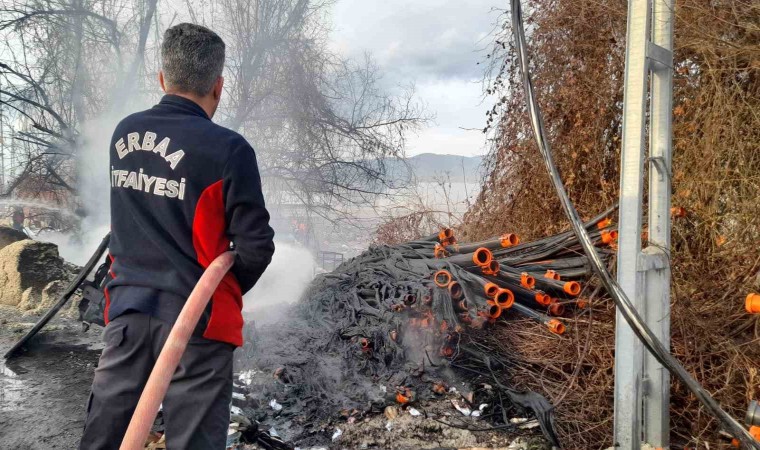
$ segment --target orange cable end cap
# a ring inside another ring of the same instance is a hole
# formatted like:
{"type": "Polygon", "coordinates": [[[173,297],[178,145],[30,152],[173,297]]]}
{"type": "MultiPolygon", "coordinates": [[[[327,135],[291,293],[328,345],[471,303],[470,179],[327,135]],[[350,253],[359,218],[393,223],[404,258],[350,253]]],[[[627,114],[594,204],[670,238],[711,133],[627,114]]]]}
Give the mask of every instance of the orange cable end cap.
{"type": "Polygon", "coordinates": [[[760,294],[754,293],[750,293],[746,298],[745,303],[745,307],[748,313],[753,314],[760,314],[760,294]]]}
{"type": "Polygon", "coordinates": [[[499,286],[494,283],[490,282],[489,282],[484,285],[484,290],[485,294],[489,297],[494,297],[500,288],[499,286]]]}
{"type": "Polygon", "coordinates": [[[500,289],[497,293],[494,298],[495,302],[501,307],[505,309],[509,308],[513,305],[515,300],[514,295],[512,291],[508,289],[500,289]]]}
{"type": "Polygon", "coordinates": [[[551,319],[546,324],[550,331],[553,333],[560,335],[564,333],[566,329],[565,325],[560,321],[557,319],[551,319]]]}
{"type": "Polygon", "coordinates": [[[547,270],[545,274],[544,275],[545,278],[551,279],[559,281],[561,279],[560,274],[553,270],[547,270]]]}
{"type": "Polygon", "coordinates": [[[433,277],[434,282],[438,287],[442,288],[446,288],[452,282],[452,278],[451,273],[443,269],[436,272],[433,277]]]}
{"type": "Polygon", "coordinates": [[[527,273],[523,272],[521,275],[521,285],[526,288],[529,289],[533,289],[535,286],[535,278],[527,273]]]}
{"type": "Polygon", "coordinates": [[[550,315],[551,314],[555,316],[560,316],[564,314],[565,308],[563,304],[559,303],[552,303],[549,308],[550,315]]]}
{"type": "Polygon", "coordinates": [[[472,260],[474,264],[482,268],[488,267],[493,259],[493,255],[492,255],[491,251],[484,247],[480,247],[473,252],[472,260]]]}
{"type": "Polygon", "coordinates": [[[619,236],[618,231],[616,230],[604,230],[601,234],[601,239],[603,244],[613,245],[617,240],[619,236]]]}
{"type": "Polygon", "coordinates": [[[495,302],[491,301],[488,301],[488,317],[491,319],[495,319],[499,318],[502,312],[502,307],[495,302]]]}
{"type": "Polygon", "coordinates": [[[455,281],[451,281],[448,286],[448,290],[450,295],[452,299],[459,300],[464,294],[463,289],[459,282],[455,281]]]}
{"type": "Polygon", "coordinates": [[[450,228],[442,228],[439,233],[438,235],[439,241],[443,242],[444,241],[449,241],[453,239],[454,238],[454,234],[452,229],[450,228]]]}
{"type": "Polygon", "coordinates": [[[519,238],[516,234],[510,233],[506,233],[508,234],[503,234],[500,238],[500,243],[502,248],[505,248],[517,245],[521,242],[519,238]]]}
{"type": "Polygon", "coordinates": [[[576,296],[580,294],[581,290],[581,284],[576,281],[570,281],[563,284],[563,291],[568,294],[575,297],[576,296]]]}
{"type": "Polygon", "coordinates": [[[499,275],[500,270],[500,266],[498,261],[494,260],[491,260],[491,261],[487,267],[481,267],[483,274],[488,275],[496,276],[499,275]]]}
{"type": "Polygon", "coordinates": [[[601,229],[609,227],[611,224],[612,226],[612,219],[610,218],[607,218],[600,220],[597,224],[598,229],[601,229]]]}

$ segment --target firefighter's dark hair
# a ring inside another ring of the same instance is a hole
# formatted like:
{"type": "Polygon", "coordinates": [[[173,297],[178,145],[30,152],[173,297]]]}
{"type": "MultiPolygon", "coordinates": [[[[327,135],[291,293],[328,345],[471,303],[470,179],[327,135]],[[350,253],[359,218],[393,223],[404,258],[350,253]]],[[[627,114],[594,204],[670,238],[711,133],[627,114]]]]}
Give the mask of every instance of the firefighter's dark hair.
{"type": "Polygon", "coordinates": [[[218,77],[222,75],[225,57],[225,45],[222,39],[214,32],[203,26],[187,23],[181,23],[166,30],[162,47],[162,67],[167,90],[189,93],[203,96],[209,93],[213,87],[218,77]]]}

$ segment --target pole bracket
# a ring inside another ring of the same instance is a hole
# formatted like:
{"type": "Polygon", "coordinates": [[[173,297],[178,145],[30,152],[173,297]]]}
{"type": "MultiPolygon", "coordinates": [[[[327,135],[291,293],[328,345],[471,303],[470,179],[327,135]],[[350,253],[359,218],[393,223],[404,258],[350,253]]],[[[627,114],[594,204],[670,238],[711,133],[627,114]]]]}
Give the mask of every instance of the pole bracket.
{"type": "Polygon", "coordinates": [[[650,156],[645,159],[658,171],[659,177],[659,181],[665,181],[665,176],[669,182],[672,182],[672,177],[668,167],[663,156],[650,156]]]}
{"type": "Polygon", "coordinates": [[[673,52],[663,47],[653,43],[651,42],[647,42],[646,54],[647,60],[651,63],[650,68],[652,71],[667,70],[673,69],[673,52]]]}
{"type": "Polygon", "coordinates": [[[668,254],[662,249],[656,246],[652,246],[650,245],[640,252],[637,259],[637,272],[647,272],[653,270],[662,270],[668,268],[670,264],[668,254]]]}
{"type": "Polygon", "coordinates": [[[640,383],[641,387],[640,391],[642,395],[642,397],[646,397],[650,395],[651,387],[651,382],[649,378],[645,375],[641,379],[640,383]]]}

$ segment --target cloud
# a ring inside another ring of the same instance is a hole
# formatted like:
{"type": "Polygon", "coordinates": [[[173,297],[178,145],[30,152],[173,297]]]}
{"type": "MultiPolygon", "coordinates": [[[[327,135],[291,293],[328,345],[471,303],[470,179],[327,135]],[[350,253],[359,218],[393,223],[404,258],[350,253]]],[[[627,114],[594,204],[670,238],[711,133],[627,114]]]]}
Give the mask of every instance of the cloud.
{"type": "Polygon", "coordinates": [[[418,85],[418,95],[425,100],[430,110],[437,114],[433,125],[420,131],[417,135],[409,137],[407,149],[409,154],[430,153],[449,154],[467,156],[486,154],[486,139],[481,130],[484,126],[486,105],[480,103],[481,99],[481,91],[480,84],[474,81],[452,79],[448,80],[429,80],[418,85]]]}
{"type": "Polygon", "coordinates": [[[477,63],[483,56],[481,49],[485,47],[496,16],[489,11],[498,4],[493,1],[475,0],[464,3],[440,0],[344,0],[336,4],[333,16],[335,29],[334,36],[335,44],[341,49],[355,55],[369,50],[388,73],[412,77],[420,81],[425,77],[440,78],[479,79],[482,74],[477,63]]]}
{"type": "Polygon", "coordinates": [[[380,66],[387,86],[415,85],[419,98],[436,117],[435,124],[409,139],[408,153],[412,155],[425,152],[471,155],[484,153],[485,137],[477,131],[464,131],[459,128],[482,129],[485,125],[485,112],[488,107],[482,104],[481,86],[482,68],[477,63],[483,60],[496,15],[491,9],[500,5],[494,1],[472,0],[465,3],[440,0],[342,0],[335,5],[333,13],[334,30],[332,39],[335,49],[350,57],[359,57],[369,51],[380,66]]]}

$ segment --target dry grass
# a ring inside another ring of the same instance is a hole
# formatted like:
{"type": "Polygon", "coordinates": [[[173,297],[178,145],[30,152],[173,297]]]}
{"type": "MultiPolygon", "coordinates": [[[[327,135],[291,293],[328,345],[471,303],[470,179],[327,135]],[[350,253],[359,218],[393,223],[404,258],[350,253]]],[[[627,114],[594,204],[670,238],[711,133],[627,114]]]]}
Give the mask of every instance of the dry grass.
{"type": "MultiPolygon", "coordinates": [[[[673,352],[733,416],[741,418],[749,400],[760,396],[760,321],[742,311],[745,294],[758,289],[760,264],[760,45],[760,5],[746,1],[717,1],[685,0],[677,2],[674,122],[673,205],[684,208],[687,216],[674,219],[672,239],[672,328],[673,352]]],[[[574,203],[587,218],[617,199],[625,29],[625,2],[606,0],[591,3],[580,0],[535,0],[529,2],[533,72],[559,168],[574,203]]],[[[567,448],[604,448],[612,445],[612,428],[614,309],[608,300],[596,299],[590,309],[571,320],[565,346],[549,345],[553,340],[528,323],[511,323],[502,334],[505,353],[520,363],[512,375],[517,383],[544,393],[557,404],[560,430],[567,448]]],[[[498,143],[489,156],[489,169],[480,198],[468,214],[460,234],[468,241],[508,232],[518,232],[525,240],[555,232],[566,223],[532,140],[521,93],[507,87],[517,86],[510,31],[506,28],[491,53],[492,70],[488,88],[499,100],[489,123],[498,143]]],[[[672,439],[675,447],[721,448],[717,424],[679,382],[672,383],[672,439]]]]}

